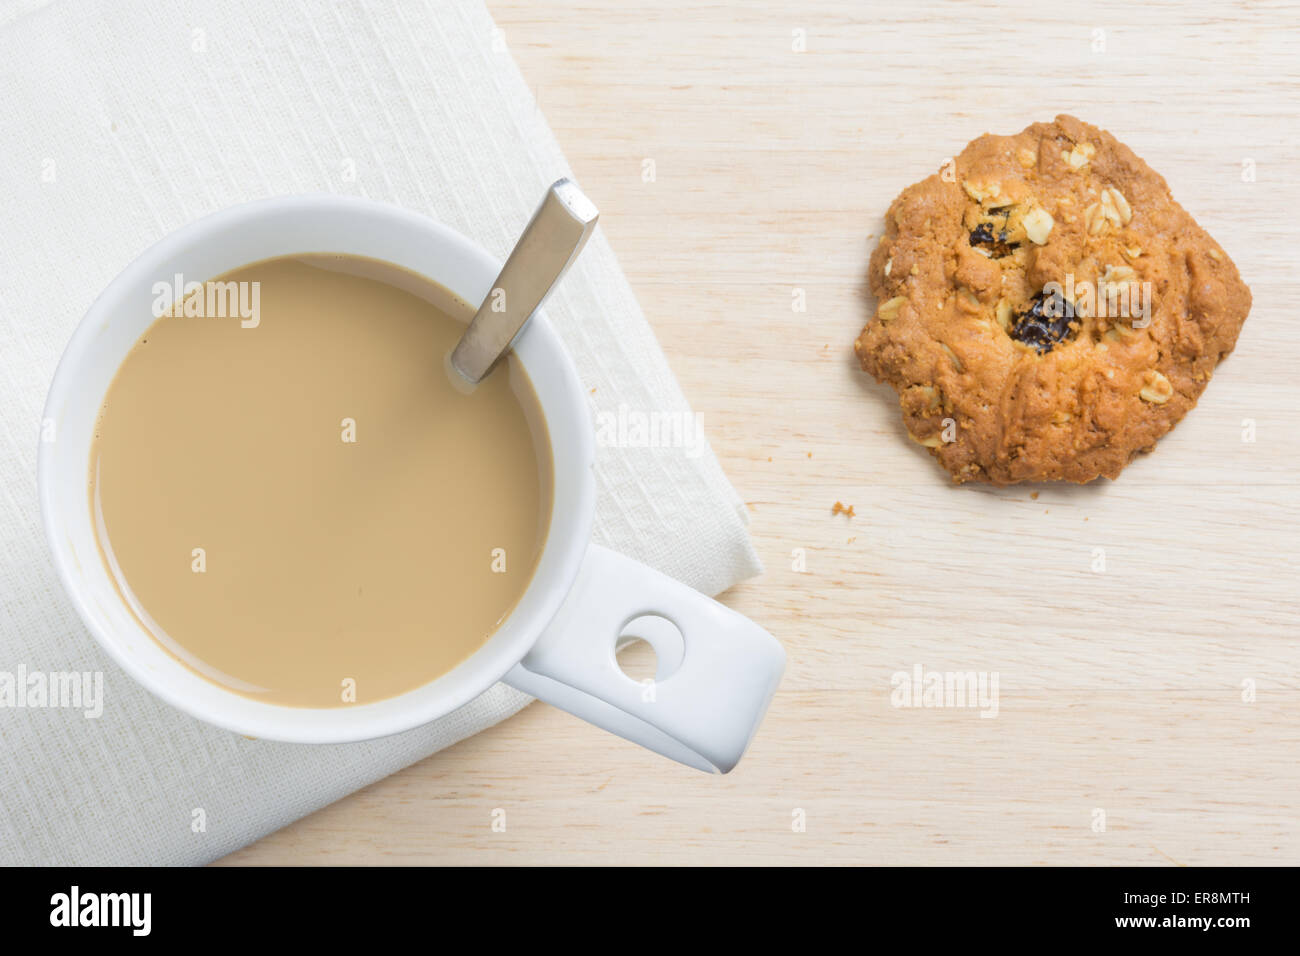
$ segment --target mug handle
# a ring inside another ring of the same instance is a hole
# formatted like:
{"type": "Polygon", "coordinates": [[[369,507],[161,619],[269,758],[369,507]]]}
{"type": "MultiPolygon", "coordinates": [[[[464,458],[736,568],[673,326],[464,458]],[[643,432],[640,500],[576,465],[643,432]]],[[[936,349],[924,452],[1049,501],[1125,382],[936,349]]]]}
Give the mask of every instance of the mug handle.
{"type": "Polygon", "coordinates": [[[665,756],[704,771],[726,773],[739,761],[760,723],[784,670],[785,652],[773,636],[747,618],[674,579],[614,551],[592,543],[585,556],[572,591],[530,652],[501,679],[507,684],[665,756]],[[616,658],[616,643],[629,622],[646,615],[668,620],[637,634],[655,647],[660,670],[655,680],[637,681],[622,672],[616,658]]]}

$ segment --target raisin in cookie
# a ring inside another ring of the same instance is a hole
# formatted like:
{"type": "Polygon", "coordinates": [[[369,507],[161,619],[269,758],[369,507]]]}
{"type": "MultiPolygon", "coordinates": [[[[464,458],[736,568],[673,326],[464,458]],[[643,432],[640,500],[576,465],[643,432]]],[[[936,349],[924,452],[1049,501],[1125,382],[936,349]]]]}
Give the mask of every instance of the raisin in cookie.
{"type": "Polygon", "coordinates": [[[1086,482],[1101,476],[1113,478],[1140,452],[1148,451],[1195,404],[1219,360],[1232,350],[1252,300],[1231,259],[1172,197],[1164,180],[1111,134],[1066,115],[1011,136],[983,135],[938,173],[904,190],[888,210],[885,234],[871,257],[868,280],[879,306],[854,345],[863,368],[898,391],[906,428],[960,482],[975,480],[1002,484],[1040,480],[1086,482]]]}

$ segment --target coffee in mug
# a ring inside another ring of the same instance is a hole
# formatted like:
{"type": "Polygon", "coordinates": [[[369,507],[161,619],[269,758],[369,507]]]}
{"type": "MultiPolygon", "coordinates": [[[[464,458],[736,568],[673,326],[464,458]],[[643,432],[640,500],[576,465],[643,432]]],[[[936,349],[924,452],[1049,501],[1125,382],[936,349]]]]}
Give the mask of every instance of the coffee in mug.
{"type": "Polygon", "coordinates": [[[274,704],[320,708],[376,701],[402,694],[444,675],[479,649],[514,607],[532,579],[551,520],[552,453],[535,392],[521,365],[512,357],[472,390],[459,388],[443,365],[474,310],[438,284],[394,265],[357,256],[312,254],[258,261],[196,286],[157,286],[159,316],[131,349],[109,388],[95,429],[88,484],[100,553],[124,601],[152,637],[189,667],[232,691],[274,704]]]}

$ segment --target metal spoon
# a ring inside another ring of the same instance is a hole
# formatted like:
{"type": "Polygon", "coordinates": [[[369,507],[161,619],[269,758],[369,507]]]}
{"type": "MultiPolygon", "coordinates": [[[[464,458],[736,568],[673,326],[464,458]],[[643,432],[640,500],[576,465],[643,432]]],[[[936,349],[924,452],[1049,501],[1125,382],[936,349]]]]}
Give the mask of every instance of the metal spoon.
{"type": "Polygon", "coordinates": [[[596,207],[568,178],[556,181],[549,189],[509,256],[492,289],[484,300],[450,357],[451,367],[470,384],[477,384],[489,373],[576,258],[595,228],[599,213],[596,207]]]}

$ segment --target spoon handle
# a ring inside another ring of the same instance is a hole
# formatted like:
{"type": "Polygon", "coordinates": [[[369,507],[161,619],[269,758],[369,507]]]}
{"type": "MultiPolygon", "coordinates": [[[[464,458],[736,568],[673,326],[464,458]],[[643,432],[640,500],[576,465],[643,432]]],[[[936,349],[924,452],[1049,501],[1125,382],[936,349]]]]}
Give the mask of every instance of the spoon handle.
{"type": "Polygon", "coordinates": [[[488,294],[451,355],[451,366],[470,383],[476,384],[488,374],[575,259],[594,230],[599,214],[597,208],[567,177],[552,184],[520,237],[488,294]]]}

